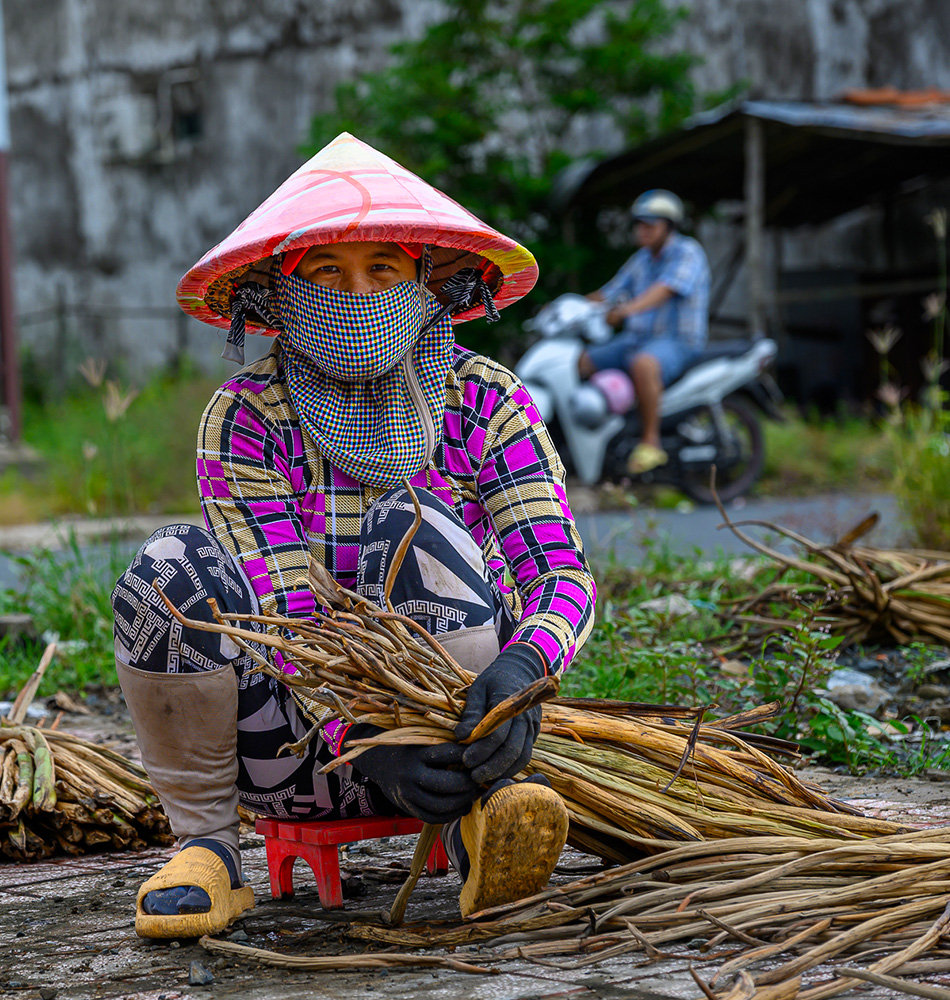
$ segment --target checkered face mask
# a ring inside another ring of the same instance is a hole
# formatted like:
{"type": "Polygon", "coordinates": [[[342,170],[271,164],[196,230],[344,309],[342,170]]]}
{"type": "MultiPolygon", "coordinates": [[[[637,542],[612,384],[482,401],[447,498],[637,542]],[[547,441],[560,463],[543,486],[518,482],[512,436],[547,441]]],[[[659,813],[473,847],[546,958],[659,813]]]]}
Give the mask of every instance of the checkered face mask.
{"type": "Polygon", "coordinates": [[[292,274],[276,278],[274,308],[282,323],[282,363],[291,400],[304,428],[325,457],[361,483],[388,488],[420,471],[430,460],[442,433],[445,381],[451,365],[454,343],[451,320],[445,315],[420,337],[425,320],[439,313],[439,302],[415,282],[403,282],[381,293],[361,296],[322,287],[292,274]]]}
{"type": "Polygon", "coordinates": [[[326,376],[345,382],[362,383],[376,379],[392,369],[410,350],[423,325],[426,314],[425,293],[417,282],[405,281],[377,294],[360,295],[325,287],[292,274],[280,277],[276,290],[276,311],[283,321],[285,341],[298,351],[308,356],[326,376]]]}

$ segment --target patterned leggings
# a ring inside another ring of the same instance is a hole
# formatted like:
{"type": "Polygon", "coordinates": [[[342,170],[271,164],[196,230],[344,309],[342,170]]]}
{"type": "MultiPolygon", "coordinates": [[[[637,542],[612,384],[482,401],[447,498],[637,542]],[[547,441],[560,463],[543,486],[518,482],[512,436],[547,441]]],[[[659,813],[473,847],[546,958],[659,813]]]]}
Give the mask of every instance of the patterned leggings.
{"type": "MultiPolygon", "coordinates": [[[[238,785],[241,802],[254,812],[291,819],[335,819],[391,814],[396,811],[378,789],[346,765],[324,776],[317,773],[333,757],[322,739],[312,740],[303,759],[276,752],[281,745],[299,740],[311,727],[287,688],[276,679],[250,671],[256,664],[229,637],[182,626],[172,617],[152,586],[154,581],[183,614],[193,619],[213,621],[207,598],[214,598],[223,613],[258,614],[258,602],[242,567],[205,528],[173,524],[154,533],[139,550],[113,591],[115,649],[118,660],[138,669],[168,673],[197,672],[232,666],[239,680],[237,731],[238,785]]],[[[434,635],[493,623],[502,646],[514,631],[508,607],[487,570],[481,550],[453,510],[428,491],[416,489],[424,516],[397,577],[390,597],[396,611],[414,619],[434,635]]],[[[391,557],[414,518],[413,506],[406,490],[398,487],[381,496],[368,510],[361,527],[357,591],[380,604],[391,557]]]]}

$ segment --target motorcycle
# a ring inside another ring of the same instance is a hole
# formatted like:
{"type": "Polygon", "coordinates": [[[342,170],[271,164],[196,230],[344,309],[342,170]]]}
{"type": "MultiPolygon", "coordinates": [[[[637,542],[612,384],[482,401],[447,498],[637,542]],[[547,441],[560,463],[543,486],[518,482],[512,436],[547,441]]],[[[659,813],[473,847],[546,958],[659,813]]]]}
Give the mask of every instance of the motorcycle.
{"type": "Polygon", "coordinates": [[[631,477],[626,464],[640,437],[640,419],[630,377],[617,369],[598,373],[586,382],[578,375],[578,359],[587,345],[603,343],[615,334],[605,319],[607,307],[578,295],[564,294],[543,308],[526,326],[540,337],[515,366],[515,373],[525,383],[567,467],[585,485],[634,478],[637,482],[671,484],[701,503],[714,502],[710,472],[716,466],[715,491],[723,502],[746,493],[761,473],[764,462],[764,444],[760,414],[781,421],[782,394],[768,370],[777,355],[776,343],[768,338],[712,343],[682,376],[664,390],[661,405],[661,443],[670,461],[640,476],[631,477]]]}

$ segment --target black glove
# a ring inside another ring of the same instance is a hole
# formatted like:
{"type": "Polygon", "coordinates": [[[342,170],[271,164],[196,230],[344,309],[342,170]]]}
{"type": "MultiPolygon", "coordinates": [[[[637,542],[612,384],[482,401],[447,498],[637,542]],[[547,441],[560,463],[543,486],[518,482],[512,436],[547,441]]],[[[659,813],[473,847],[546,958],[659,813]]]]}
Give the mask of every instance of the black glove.
{"type": "MultiPolygon", "coordinates": [[[[527,643],[515,643],[506,647],[486,669],[477,676],[470,686],[461,718],[455,730],[455,738],[465,740],[493,707],[547,674],[546,662],[539,650],[527,643]]],[[[518,773],[530,760],[534,742],[540,729],[542,710],[540,704],[518,715],[466,748],[462,759],[475,781],[486,784],[518,773]]]]}
{"type": "MultiPolygon", "coordinates": [[[[442,824],[465,815],[483,790],[463,767],[463,747],[453,743],[435,745],[377,746],[368,748],[352,762],[353,768],[364,778],[376,784],[390,802],[402,811],[427,823],[442,824]]],[[[353,739],[369,738],[384,731],[379,728],[365,724],[350,726],[342,743],[345,749],[353,739]]]]}

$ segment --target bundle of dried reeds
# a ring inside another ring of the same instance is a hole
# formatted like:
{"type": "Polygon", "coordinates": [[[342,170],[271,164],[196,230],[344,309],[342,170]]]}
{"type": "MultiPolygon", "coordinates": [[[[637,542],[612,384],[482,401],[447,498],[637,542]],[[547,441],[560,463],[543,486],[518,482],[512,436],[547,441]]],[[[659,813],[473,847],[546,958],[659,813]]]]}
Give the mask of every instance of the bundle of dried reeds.
{"type": "Polygon", "coordinates": [[[694,965],[714,963],[706,996],[820,999],[852,989],[862,978],[950,971],[950,950],[943,938],[950,926],[947,887],[950,874],[950,830],[945,828],[855,842],[795,837],[747,837],[678,846],[658,856],[597,874],[519,902],[487,910],[456,926],[417,924],[395,929],[363,920],[348,925],[349,936],[402,948],[453,948],[455,958],[466,958],[459,946],[481,944],[477,959],[483,967],[503,959],[524,958],[561,969],[577,969],[628,953],[644,953],[648,959],[680,959],[694,965]],[[855,971],[834,967],[843,961],[855,967],[867,959],[872,963],[855,971]],[[759,963],[768,963],[765,969],[746,971],[759,963]]]}
{"type": "Polygon", "coordinates": [[[173,842],[167,820],[144,770],[114,751],[60,731],[20,725],[0,728],[0,752],[2,756],[2,780],[0,784],[0,853],[15,860],[38,860],[57,854],[77,855],[103,849],[140,850],[151,844],[169,844],[173,842]]]}
{"type": "MultiPolygon", "coordinates": [[[[702,723],[702,714],[667,706],[625,705],[613,702],[556,699],[557,678],[544,678],[492,710],[471,736],[474,741],[526,707],[544,702],[542,728],[529,768],[547,775],[568,804],[573,842],[600,856],[620,861],[669,848],[671,842],[748,835],[858,838],[898,832],[895,825],[863,817],[798,778],[792,770],[777,763],[766,751],[794,752],[790,743],[738,732],[738,728],[766,720],[776,705],[713,723],[702,723]]],[[[399,743],[430,744],[451,741],[472,675],[458,666],[436,641],[411,620],[381,608],[337,584],[321,565],[312,565],[309,582],[321,610],[310,621],[269,615],[219,615],[217,624],[187,619],[166,600],[169,610],[185,625],[228,634],[255,658],[259,669],[281,679],[320,716],[318,723],[292,750],[299,753],[327,719],[334,717],[370,723],[387,731],[362,742],[330,767],[340,766],[370,745],[399,743]],[[256,643],[282,652],[281,668],[253,650],[256,643]],[[253,621],[268,627],[259,633],[242,626],[253,621]]]]}
{"type": "Polygon", "coordinates": [[[138,850],[152,844],[169,844],[173,842],[168,822],[143,768],[116,752],[53,728],[41,728],[22,724],[27,709],[55,649],[49,646],[39,667],[18,697],[8,719],[0,720],[0,855],[16,860],[38,860],[57,854],[79,855],[91,851],[111,849],[138,850]]]}
{"type": "Polygon", "coordinates": [[[783,632],[794,625],[781,611],[807,607],[820,609],[820,618],[833,634],[844,636],[847,643],[886,642],[905,644],[915,641],[950,643],[950,553],[922,550],[887,549],[855,544],[878,522],[878,514],[870,515],[834,543],[823,546],[788,528],[763,521],[732,522],[720,505],[725,525],[747,545],[772,560],[778,570],[798,570],[808,575],[813,582],[791,584],[778,579],[751,598],[732,603],[726,617],[742,626],[750,640],[758,643],[765,634],[783,632]],[[758,527],[793,541],[805,551],[800,558],[777,550],[740,529],[749,526],[758,527]]]}
{"type": "MultiPolygon", "coordinates": [[[[440,921],[390,927],[369,911],[348,914],[347,936],[385,947],[386,952],[309,956],[266,951],[204,938],[200,943],[209,950],[264,963],[313,970],[444,964],[462,972],[495,972],[499,963],[522,958],[557,970],[577,970],[623,956],[642,955],[637,965],[663,960],[665,973],[688,967],[705,996],[714,1000],[818,1000],[848,991],[863,981],[873,981],[903,993],[947,1000],[947,991],[902,977],[950,972],[947,889],[950,872],[950,830],[945,828],[859,841],[789,837],[745,837],[675,846],[663,854],[548,889],[534,897],[476,913],[463,924],[440,921]]],[[[314,930],[306,930],[300,939],[313,942],[314,930]]]]}

